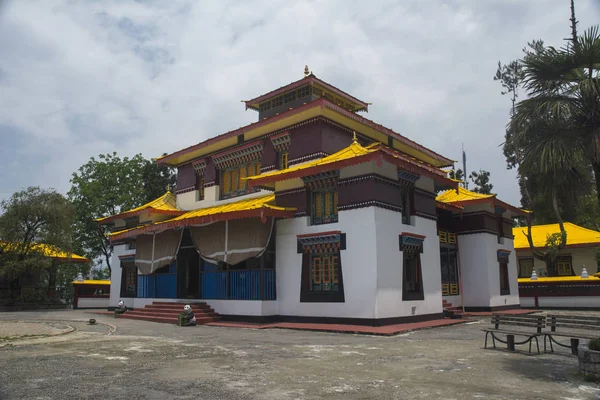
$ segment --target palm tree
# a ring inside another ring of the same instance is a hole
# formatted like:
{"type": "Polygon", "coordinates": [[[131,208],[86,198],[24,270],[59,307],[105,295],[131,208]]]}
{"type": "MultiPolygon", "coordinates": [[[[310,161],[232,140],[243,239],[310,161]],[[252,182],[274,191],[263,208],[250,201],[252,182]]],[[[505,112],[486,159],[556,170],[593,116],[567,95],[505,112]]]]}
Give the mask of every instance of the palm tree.
{"type": "Polygon", "coordinates": [[[600,205],[600,36],[598,25],[588,29],[582,36],[573,38],[573,44],[560,49],[544,46],[540,41],[528,51],[522,61],[524,73],[524,85],[530,97],[519,102],[511,123],[511,130],[520,132],[520,137],[513,141],[529,147],[527,151],[519,145],[522,161],[526,163],[539,167],[542,174],[555,173],[560,175],[580,165],[583,159],[592,168],[595,176],[597,197],[600,205]],[[530,142],[532,137],[539,139],[538,143],[530,142]]]}

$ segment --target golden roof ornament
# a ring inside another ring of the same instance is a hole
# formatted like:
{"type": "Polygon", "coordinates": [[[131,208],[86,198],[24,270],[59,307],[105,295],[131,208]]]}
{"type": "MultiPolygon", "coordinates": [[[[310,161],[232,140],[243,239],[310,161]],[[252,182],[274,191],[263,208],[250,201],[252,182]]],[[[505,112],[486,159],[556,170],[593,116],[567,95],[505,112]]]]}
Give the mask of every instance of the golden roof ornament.
{"type": "Polygon", "coordinates": [[[305,65],[304,74],[305,78],[306,77],[310,74],[309,70],[308,65],[305,65]]]}
{"type": "Polygon", "coordinates": [[[353,142],[357,143],[357,138],[356,133],[357,132],[353,131],[353,142]]]}

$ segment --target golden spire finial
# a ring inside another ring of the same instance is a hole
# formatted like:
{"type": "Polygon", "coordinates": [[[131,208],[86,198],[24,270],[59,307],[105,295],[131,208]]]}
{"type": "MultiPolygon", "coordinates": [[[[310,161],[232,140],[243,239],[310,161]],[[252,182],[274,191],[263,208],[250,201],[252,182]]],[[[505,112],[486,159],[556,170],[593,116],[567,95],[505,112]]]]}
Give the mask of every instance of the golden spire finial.
{"type": "Polygon", "coordinates": [[[356,133],[357,132],[353,131],[353,142],[357,143],[357,138],[356,133]]]}
{"type": "Polygon", "coordinates": [[[310,72],[309,71],[308,65],[305,65],[304,74],[305,78],[306,77],[308,76],[310,72]]]}

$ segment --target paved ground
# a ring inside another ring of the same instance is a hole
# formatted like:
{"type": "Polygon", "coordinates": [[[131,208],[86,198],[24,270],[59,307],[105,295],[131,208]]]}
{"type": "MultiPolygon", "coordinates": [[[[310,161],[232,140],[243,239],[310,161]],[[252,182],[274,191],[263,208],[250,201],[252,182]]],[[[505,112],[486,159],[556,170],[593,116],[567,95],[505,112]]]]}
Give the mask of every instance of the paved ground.
{"type": "Polygon", "coordinates": [[[483,349],[483,334],[479,331],[484,322],[425,330],[389,337],[282,330],[259,330],[207,327],[180,328],[176,326],[87,314],[81,311],[56,311],[44,313],[0,313],[0,324],[7,333],[9,321],[24,320],[30,321],[11,325],[11,339],[0,345],[0,399],[239,399],[449,399],[538,399],[551,400],[600,399],[600,388],[577,378],[577,360],[566,353],[552,355],[530,356],[483,349]],[[73,332],[50,337],[27,337],[17,341],[14,334],[36,331],[39,335],[63,332],[69,327],[76,328],[73,332]],[[116,326],[116,331],[109,325],[88,325],[82,321],[92,318],[116,326]],[[46,328],[43,321],[56,321],[53,328],[46,328]]]}

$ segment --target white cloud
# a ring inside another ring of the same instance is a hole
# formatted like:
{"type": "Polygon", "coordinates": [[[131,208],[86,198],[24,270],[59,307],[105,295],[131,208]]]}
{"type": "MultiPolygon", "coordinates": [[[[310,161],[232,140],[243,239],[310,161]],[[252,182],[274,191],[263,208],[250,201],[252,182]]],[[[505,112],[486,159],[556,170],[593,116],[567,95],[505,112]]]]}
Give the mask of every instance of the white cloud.
{"type": "MultiPolygon", "coordinates": [[[[0,197],[29,185],[53,186],[64,192],[68,191],[70,175],[93,155],[115,151],[124,156],[142,152],[147,158],[171,152],[257,120],[257,114],[245,110],[240,100],[251,98],[300,78],[306,63],[318,77],[373,104],[368,117],[451,158],[460,159],[461,142],[466,146],[469,170],[482,168],[490,171],[495,190],[508,202],[518,203],[520,198],[513,171],[506,171],[501,148],[510,100],[500,95],[500,85],[492,80],[498,60],[509,61],[518,57],[528,40],[539,38],[558,46],[569,33],[569,3],[552,0],[525,2],[519,0],[379,1],[368,5],[361,1],[315,1],[197,2],[189,0],[139,2],[111,0],[99,2],[58,0],[8,2],[0,12],[0,139],[6,148],[0,151],[0,197]]],[[[576,5],[581,30],[598,21],[600,11],[594,0],[578,1],[576,5]]]]}

